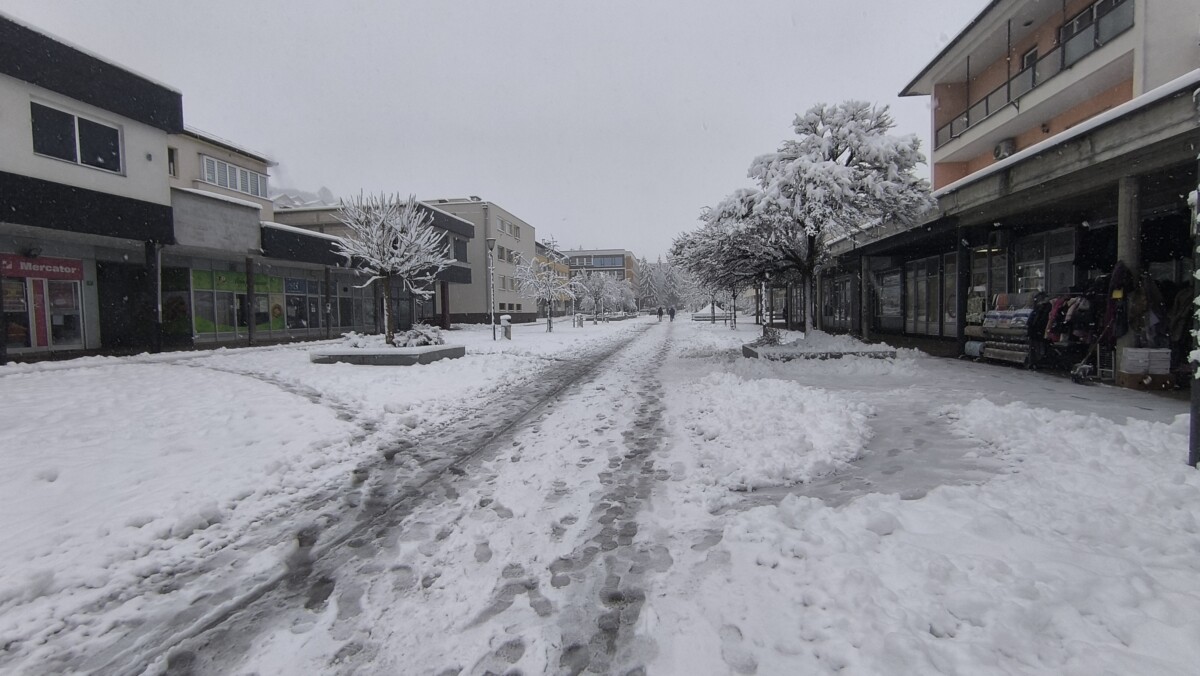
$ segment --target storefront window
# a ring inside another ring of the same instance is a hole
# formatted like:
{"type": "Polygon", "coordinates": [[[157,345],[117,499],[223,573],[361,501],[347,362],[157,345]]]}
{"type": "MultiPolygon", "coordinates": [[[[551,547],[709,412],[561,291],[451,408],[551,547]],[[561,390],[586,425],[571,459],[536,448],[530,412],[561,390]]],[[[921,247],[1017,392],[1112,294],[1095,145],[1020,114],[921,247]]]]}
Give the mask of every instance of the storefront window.
{"type": "Polygon", "coordinates": [[[943,322],[942,335],[949,336],[957,336],[957,262],[955,254],[946,254],[943,259],[942,298],[942,316],[943,322]]]}
{"type": "Polygon", "coordinates": [[[8,348],[23,348],[32,347],[31,338],[32,334],[27,289],[27,285],[24,279],[4,279],[2,285],[3,311],[5,315],[7,330],[5,339],[8,348]]]}

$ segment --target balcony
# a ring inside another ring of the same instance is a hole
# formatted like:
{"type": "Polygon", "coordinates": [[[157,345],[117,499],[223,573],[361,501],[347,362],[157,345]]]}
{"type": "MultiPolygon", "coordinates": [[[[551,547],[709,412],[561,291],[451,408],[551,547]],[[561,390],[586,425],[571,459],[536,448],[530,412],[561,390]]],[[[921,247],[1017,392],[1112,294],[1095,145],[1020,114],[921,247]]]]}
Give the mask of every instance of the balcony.
{"type": "Polygon", "coordinates": [[[1100,0],[1074,20],[1060,29],[1060,44],[1047,54],[1039,58],[1036,63],[1019,72],[936,131],[934,137],[934,149],[940,148],[954,140],[973,127],[1073,65],[1089,54],[1107,45],[1134,25],[1134,0],[1100,0]],[[1080,17],[1088,16],[1088,22],[1080,24],[1080,17]]]}

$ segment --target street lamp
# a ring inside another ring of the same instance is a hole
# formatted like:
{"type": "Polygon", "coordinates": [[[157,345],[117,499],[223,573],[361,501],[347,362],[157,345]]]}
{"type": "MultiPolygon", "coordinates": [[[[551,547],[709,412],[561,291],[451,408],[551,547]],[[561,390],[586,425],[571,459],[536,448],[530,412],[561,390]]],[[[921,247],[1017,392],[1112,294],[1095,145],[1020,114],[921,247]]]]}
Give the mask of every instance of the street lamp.
{"type": "Polygon", "coordinates": [[[496,333],[495,316],[494,272],[493,253],[497,241],[496,238],[486,238],[486,244],[488,251],[488,275],[489,279],[488,290],[489,322],[492,328],[494,342],[497,338],[496,333]]]}

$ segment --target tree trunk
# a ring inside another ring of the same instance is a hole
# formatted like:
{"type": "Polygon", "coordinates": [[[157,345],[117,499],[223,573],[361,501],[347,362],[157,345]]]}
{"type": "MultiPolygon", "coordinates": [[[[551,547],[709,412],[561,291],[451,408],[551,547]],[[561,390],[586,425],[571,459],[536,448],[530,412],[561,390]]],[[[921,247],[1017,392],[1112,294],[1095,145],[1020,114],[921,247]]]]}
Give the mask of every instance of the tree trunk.
{"type": "Polygon", "coordinates": [[[711,310],[710,323],[715,325],[715,294],[710,297],[711,304],[710,306],[711,310]]]}
{"type": "Polygon", "coordinates": [[[392,345],[395,333],[395,325],[394,314],[392,310],[392,305],[391,274],[385,274],[382,278],[383,283],[385,335],[385,340],[387,345],[392,345]]]}
{"type": "Polygon", "coordinates": [[[547,332],[552,332],[553,300],[547,300],[546,303],[547,332]]]}

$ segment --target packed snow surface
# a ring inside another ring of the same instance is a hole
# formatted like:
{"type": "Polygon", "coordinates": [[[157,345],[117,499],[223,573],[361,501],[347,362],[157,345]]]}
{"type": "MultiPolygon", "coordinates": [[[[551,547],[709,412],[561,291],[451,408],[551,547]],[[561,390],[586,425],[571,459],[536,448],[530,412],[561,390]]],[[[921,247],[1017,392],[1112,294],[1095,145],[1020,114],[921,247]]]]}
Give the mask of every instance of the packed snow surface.
{"type": "MultiPolygon", "coordinates": [[[[163,673],[190,663],[193,673],[585,673],[712,674],[1194,674],[1200,655],[1200,474],[1187,466],[1187,401],[993,365],[935,359],[904,349],[895,357],[779,362],[741,358],[739,346],[756,338],[760,327],[644,319],[597,325],[515,326],[513,341],[494,341],[487,326],[446,332],[447,343],[467,346],[467,357],[408,368],[310,364],[308,353],[340,342],[1,366],[0,453],[8,467],[0,485],[0,673],[105,672],[104,665],[135,665],[133,673],[163,673]],[[367,499],[420,479],[409,506],[357,536],[353,526],[367,499]],[[296,531],[341,524],[351,528],[340,545],[320,530],[313,562],[296,531]],[[479,450],[447,464],[467,432],[486,440],[479,450]],[[220,614],[228,603],[248,604],[244,613],[220,614]],[[256,590],[279,590],[255,606],[256,590]]],[[[853,339],[811,332],[802,342],[819,350],[864,351],[853,339]]]]}

